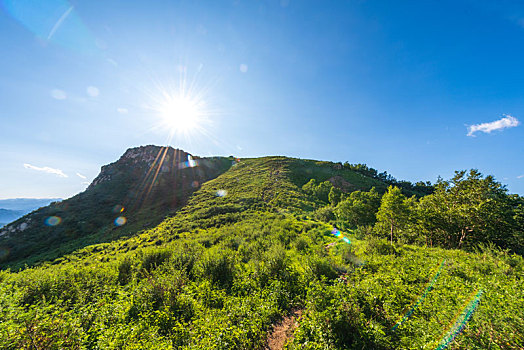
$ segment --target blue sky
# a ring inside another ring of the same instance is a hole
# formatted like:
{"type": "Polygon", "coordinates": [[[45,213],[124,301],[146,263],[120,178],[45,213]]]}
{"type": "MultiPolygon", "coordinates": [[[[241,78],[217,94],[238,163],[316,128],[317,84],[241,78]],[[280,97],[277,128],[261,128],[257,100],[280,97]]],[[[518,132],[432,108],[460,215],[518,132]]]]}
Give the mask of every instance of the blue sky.
{"type": "Polygon", "coordinates": [[[231,1],[130,1],[0,0],[0,122],[0,156],[2,160],[0,198],[27,197],[69,197],[83,190],[98,173],[102,165],[115,161],[127,148],[146,144],[171,145],[200,156],[219,155],[246,157],[274,155],[367,164],[401,179],[413,181],[452,177],[454,170],[476,168],[507,185],[510,192],[524,194],[524,68],[524,6],[518,1],[231,1]],[[182,91],[199,105],[199,123],[184,133],[166,126],[163,115],[165,99],[182,91]]]}

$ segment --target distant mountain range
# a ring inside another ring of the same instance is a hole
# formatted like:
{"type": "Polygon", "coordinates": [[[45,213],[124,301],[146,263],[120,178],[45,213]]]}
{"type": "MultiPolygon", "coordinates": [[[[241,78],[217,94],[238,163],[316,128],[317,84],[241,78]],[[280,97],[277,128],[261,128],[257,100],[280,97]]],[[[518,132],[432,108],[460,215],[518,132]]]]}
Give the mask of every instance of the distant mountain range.
{"type": "Polygon", "coordinates": [[[61,198],[15,198],[11,199],[0,199],[0,208],[5,209],[14,210],[31,211],[47,205],[54,201],[61,201],[61,198]]]}
{"type": "Polygon", "coordinates": [[[0,227],[1,227],[41,207],[48,206],[51,202],[60,201],[62,200],[59,198],[15,198],[11,199],[6,199],[0,200],[0,227]]]}

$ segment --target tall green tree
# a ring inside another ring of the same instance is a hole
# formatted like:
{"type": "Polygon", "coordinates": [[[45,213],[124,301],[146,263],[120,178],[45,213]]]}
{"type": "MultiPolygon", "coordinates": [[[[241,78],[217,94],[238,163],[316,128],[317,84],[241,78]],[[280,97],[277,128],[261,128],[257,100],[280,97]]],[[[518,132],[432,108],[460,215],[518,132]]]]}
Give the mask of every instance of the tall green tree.
{"type": "Polygon", "coordinates": [[[395,186],[389,186],[387,192],[382,196],[381,203],[376,216],[377,220],[375,227],[376,232],[383,234],[387,232],[390,236],[391,243],[393,243],[394,236],[396,236],[407,226],[410,214],[410,206],[406,197],[402,194],[401,189],[395,186]]]}

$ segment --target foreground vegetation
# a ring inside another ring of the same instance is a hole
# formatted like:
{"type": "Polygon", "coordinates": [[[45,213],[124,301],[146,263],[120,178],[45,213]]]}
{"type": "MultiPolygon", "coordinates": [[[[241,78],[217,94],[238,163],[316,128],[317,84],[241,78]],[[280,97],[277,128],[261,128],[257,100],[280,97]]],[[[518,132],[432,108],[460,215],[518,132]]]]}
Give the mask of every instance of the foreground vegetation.
{"type": "Polygon", "coordinates": [[[61,264],[26,270],[19,273],[2,273],[0,304],[0,347],[7,349],[30,348],[192,348],[256,349],[263,346],[271,325],[295,308],[305,309],[289,348],[372,349],[413,348],[435,348],[472,293],[482,287],[484,293],[479,308],[465,330],[453,347],[459,349],[517,349],[523,346],[524,321],[521,310],[524,306],[522,283],[524,263],[521,257],[490,250],[474,253],[407,246],[393,246],[382,240],[353,241],[350,246],[341,241],[326,250],[326,244],[336,241],[326,225],[281,214],[253,213],[240,222],[191,234],[181,234],[177,240],[157,248],[158,238],[142,235],[140,241],[152,240],[149,247],[111,245],[90,247],[90,251],[67,257],[61,264]],[[392,328],[408,306],[419,297],[443,257],[446,261],[442,275],[426,299],[407,321],[393,332],[392,328]]]}
{"type": "Polygon", "coordinates": [[[274,324],[295,310],[302,310],[294,336],[285,346],[289,349],[436,349],[474,294],[483,291],[478,307],[462,332],[449,347],[456,349],[519,349],[524,347],[524,294],[523,290],[524,262],[521,256],[493,243],[462,245],[469,251],[425,246],[425,236],[413,237],[412,226],[395,226],[393,241],[389,234],[387,208],[405,209],[418,207],[423,199],[410,199],[374,179],[344,168],[338,169],[331,164],[291,160],[280,156],[242,161],[220,176],[204,184],[178,213],[154,228],[116,241],[89,246],[42,265],[17,272],[0,271],[0,349],[34,348],[39,349],[84,348],[99,349],[262,349],[274,324]],[[346,186],[354,186],[350,195],[324,182],[332,178],[346,186]],[[348,244],[332,235],[333,225],[339,226],[350,239],[348,244]],[[388,193],[402,205],[388,206],[388,193]],[[368,205],[374,206],[378,215],[366,215],[368,205]],[[428,288],[440,265],[441,269],[436,281],[428,288]]]}

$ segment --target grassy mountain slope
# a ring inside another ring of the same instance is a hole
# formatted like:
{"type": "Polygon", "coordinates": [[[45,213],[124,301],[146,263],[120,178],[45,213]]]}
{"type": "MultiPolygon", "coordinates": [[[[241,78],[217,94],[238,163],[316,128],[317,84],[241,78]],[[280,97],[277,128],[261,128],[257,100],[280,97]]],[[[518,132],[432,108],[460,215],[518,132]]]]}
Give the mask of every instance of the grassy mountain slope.
{"type": "Polygon", "coordinates": [[[59,202],[54,202],[27,215],[0,230],[0,267],[23,267],[25,263],[30,265],[40,261],[50,260],[90,244],[110,241],[127,234],[132,234],[143,229],[157,224],[183,206],[191,194],[204,182],[217,176],[227,170],[231,164],[231,159],[221,157],[196,159],[197,167],[187,167],[188,153],[168,147],[146,146],[127,150],[118,161],[103,167],[100,173],[87,190],[69,199],[59,202]],[[119,216],[121,221],[115,221],[119,216]]]}
{"type": "MultiPolygon", "coordinates": [[[[219,157],[195,159],[199,166],[181,168],[187,161],[188,153],[170,148],[148,146],[130,149],[116,162],[105,166],[86,191],[64,201],[52,203],[12,223],[0,231],[0,268],[10,267],[15,269],[47,260],[51,260],[90,244],[111,241],[125,235],[133,234],[145,228],[153,226],[185,205],[190,195],[203,183],[225,172],[231,165],[232,159],[219,157]],[[122,226],[115,225],[115,219],[122,216],[127,222],[122,226]],[[59,224],[54,226],[48,224],[49,218],[58,218],[59,224]]],[[[217,189],[246,192],[241,202],[230,202],[231,195],[223,200],[230,208],[221,210],[241,212],[248,207],[272,207],[309,210],[318,205],[313,198],[308,198],[295,187],[300,187],[312,177],[320,181],[330,180],[348,192],[359,189],[366,190],[374,186],[383,191],[387,186],[382,182],[355,172],[337,167],[334,163],[303,160],[281,157],[267,157],[255,159],[244,159],[212,185],[217,189]]],[[[221,217],[206,200],[215,197],[215,193],[200,192],[193,200],[195,210],[201,210],[214,221],[221,217]]]]}
{"type": "Polygon", "coordinates": [[[272,326],[294,309],[303,309],[294,337],[286,346],[290,349],[435,349],[474,292],[484,290],[478,308],[460,336],[450,346],[456,349],[518,349],[524,346],[524,321],[521,311],[524,307],[523,283],[524,263],[522,257],[488,249],[477,253],[402,245],[391,245],[385,241],[350,235],[351,246],[330,235],[332,227],[309,218],[309,214],[323,203],[301,191],[301,185],[316,175],[320,181],[337,175],[359,188],[367,188],[376,184],[357,181],[333,165],[278,157],[243,160],[218,177],[205,183],[191,197],[187,205],[157,226],[125,239],[89,246],[39,267],[26,269],[17,273],[0,271],[0,348],[11,349],[25,348],[186,349],[262,349],[272,326]],[[440,263],[446,259],[442,272],[423,302],[401,326],[393,330],[395,324],[424,291],[440,263]],[[310,166],[310,173],[300,163],[310,166]]]}

